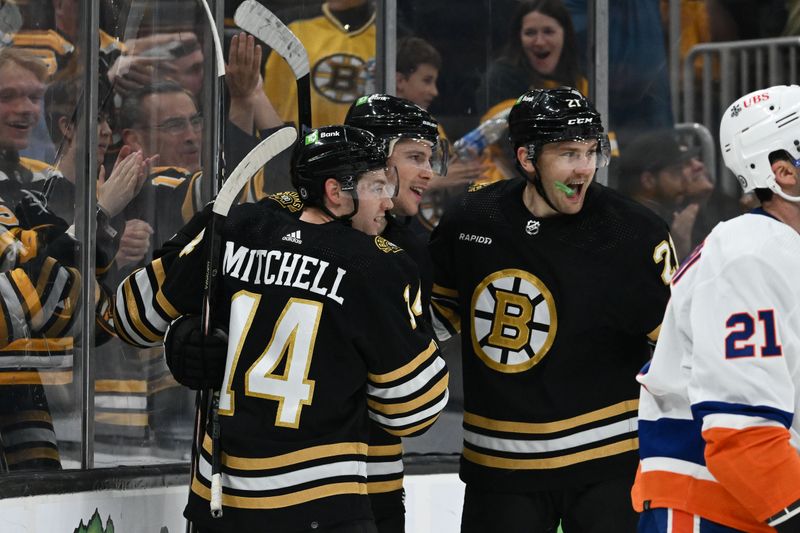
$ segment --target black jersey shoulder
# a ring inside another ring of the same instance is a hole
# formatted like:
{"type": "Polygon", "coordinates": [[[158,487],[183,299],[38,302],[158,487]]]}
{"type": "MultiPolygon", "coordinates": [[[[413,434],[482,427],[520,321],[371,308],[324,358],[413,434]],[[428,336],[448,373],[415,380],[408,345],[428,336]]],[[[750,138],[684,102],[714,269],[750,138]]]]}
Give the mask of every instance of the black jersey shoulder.
{"type": "Polygon", "coordinates": [[[523,178],[514,178],[488,184],[474,185],[469,187],[466,192],[448,206],[445,212],[444,218],[455,223],[474,220],[481,220],[487,218],[494,219],[499,217],[508,201],[512,201],[518,196],[520,198],[526,182],[523,178]]]}
{"type": "Polygon", "coordinates": [[[590,205],[588,201],[584,209],[588,219],[597,219],[597,223],[602,223],[607,229],[612,231],[622,226],[626,228],[626,232],[635,238],[651,239],[656,238],[660,240],[666,237],[669,232],[669,226],[655,212],[629,197],[615,190],[595,182],[590,188],[592,196],[590,205]]]}
{"type": "Polygon", "coordinates": [[[356,230],[344,221],[333,221],[323,224],[313,224],[301,221],[298,213],[289,208],[291,196],[286,196],[285,200],[266,197],[258,202],[234,206],[229,213],[223,236],[250,248],[284,248],[303,253],[313,254],[334,264],[345,265],[367,276],[397,269],[409,275],[417,276],[413,260],[400,246],[382,236],[370,236],[356,230]]]}

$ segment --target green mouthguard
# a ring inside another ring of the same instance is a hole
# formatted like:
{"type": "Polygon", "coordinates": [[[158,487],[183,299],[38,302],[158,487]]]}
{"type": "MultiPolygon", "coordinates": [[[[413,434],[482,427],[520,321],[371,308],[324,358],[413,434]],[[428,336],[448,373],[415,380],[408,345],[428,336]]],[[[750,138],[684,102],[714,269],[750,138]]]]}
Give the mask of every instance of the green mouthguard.
{"type": "Polygon", "coordinates": [[[568,186],[564,183],[560,181],[556,181],[555,183],[555,187],[564,193],[569,197],[574,196],[575,192],[572,188],[568,186]]]}

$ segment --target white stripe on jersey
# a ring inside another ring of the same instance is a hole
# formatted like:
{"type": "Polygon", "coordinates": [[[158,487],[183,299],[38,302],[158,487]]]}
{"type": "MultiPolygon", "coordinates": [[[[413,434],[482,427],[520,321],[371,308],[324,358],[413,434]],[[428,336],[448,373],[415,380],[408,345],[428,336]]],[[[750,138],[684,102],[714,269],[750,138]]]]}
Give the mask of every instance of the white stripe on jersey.
{"type": "Polygon", "coordinates": [[[784,425],[776,421],[747,415],[725,414],[714,414],[710,415],[706,415],[703,420],[703,431],[713,428],[727,428],[739,430],[756,427],[773,427],[784,428],[784,425]]]}
{"type": "Polygon", "coordinates": [[[28,354],[19,356],[10,356],[4,355],[0,356],[0,369],[5,370],[12,369],[16,370],[22,368],[51,369],[61,368],[66,369],[71,369],[73,364],[73,355],[67,355],[58,356],[52,355],[34,355],[28,354]]]}
{"type": "Polygon", "coordinates": [[[633,417],[610,424],[572,434],[567,436],[554,439],[536,440],[509,439],[486,436],[468,430],[464,430],[464,441],[470,444],[495,451],[528,454],[543,453],[559,451],[577,447],[601,441],[613,437],[636,431],[637,427],[637,417],[633,417]]]}
{"type": "Polygon", "coordinates": [[[36,442],[47,442],[56,445],[57,443],[54,432],[51,428],[22,427],[18,429],[4,430],[3,439],[3,445],[6,447],[36,442]]]}
{"type": "Polygon", "coordinates": [[[394,399],[409,396],[430,385],[430,382],[446,365],[443,359],[437,356],[431,364],[424,370],[417,375],[414,379],[390,388],[376,387],[372,385],[368,385],[367,390],[368,395],[378,398],[385,399],[394,399]]]}
{"type": "Polygon", "coordinates": [[[403,464],[402,460],[394,460],[396,461],[384,462],[367,462],[367,473],[368,477],[387,475],[394,474],[399,474],[403,472],[403,464]]]}
{"type": "Polygon", "coordinates": [[[663,457],[652,457],[641,460],[641,466],[642,472],[659,471],[675,472],[684,475],[700,480],[718,482],[706,467],[691,462],[673,458],[663,457]]]}
{"type": "MultiPolygon", "coordinates": [[[[154,289],[150,282],[148,274],[149,269],[145,268],[140,270],[134,274],[134,280],[141,296],[143,302],[151,302],[155,301],[154,289]]],[[[155,328],[154,333],[164,334],[170,322],[165,321],[155,310],[151,305],[145,305],[144,308],[146,320],[155,328]]]]}
{"type": "MultiPolygon", "coordinates": [[[[367,474],[366,461],[340,461],[296,470],[283,474],[271,474],[254,477],[245,477],[233,475],[223,471],[222,476],[222,486],[237,490],[252,491],[262,491],[277,490],[312,482],[318,483],[322,480],[344,476],[357,476],[366,478],[367,474]]],[[[199,463],[199,473],[206,479],[211,479],[211,466],[202,454],[199,463]]]]}
{"type": "Polygon", "coordinates": [[[124,296],[124,282],[119,285],[117,293],[115,306],[116,310],[115,317],[118,320],[115,326],[124,332],[132,340],[140,346],[145,346],[149,347],[161,345],[163,341],[152,342],[140,336],[136,330],[131,325],[128,319],[124,296]]]}
{"type": "Polygon", "coordinates": [[[95,408],[116,409],[147,409],[147,398],[143,396],[136,396],[124,395],[116,396],[95,394],[95,408]]]}
{"type": "Polygon", "coordinates": [[[62,293],[66,285],[70,278],[69,272],[64,268],[54,266],[58,271],[48,293],[45,301],[41,303],[41,314],[37,313],[36,317],[31,320],[33,328],[37,330],[50,320],[56,309],[60,304],[62,300],[62,293]]]}
{"type": "Polygon", "coordinates": [[[11,327],[7,328],[12,340],[30,337],[30,333],[24,311],[11,284],[5,275],[0,275],[0,293],[9,311],[9,315],[7,321],[11,327]]]}
{"type": "Polygon", "coordinates": [[[383,426],[395,428],[414,424],[435,415],[438,415],[447,403],[449,396],[449,390],[446,390],[442,399],[434,405],[420,412],[407,416],[399,418],[387,418],[377,413],[370,409],[369,414],[370,418],[383,426]]]}

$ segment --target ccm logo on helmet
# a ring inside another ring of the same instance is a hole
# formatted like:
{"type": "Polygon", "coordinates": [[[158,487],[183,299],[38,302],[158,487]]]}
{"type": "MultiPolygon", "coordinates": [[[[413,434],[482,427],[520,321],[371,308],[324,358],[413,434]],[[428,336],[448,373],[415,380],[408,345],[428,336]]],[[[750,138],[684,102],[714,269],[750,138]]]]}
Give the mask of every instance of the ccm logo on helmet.
{"type": "Polygon", "coordinates": [[[591,118],[576,118],[572,119],[569,119],[567,123],[568,125],[587,124],[591,123],[593,119],[591,118]]]}
{"type": "Polygon", "coordinates": [[[320,135],[321,138],[330,137],[339,137],[341,132],[337,131],[333,131],[331,132],[321,132],[320,135]]]}
{"type": "Polygon", "coordinates": [[[473,242],[479,244],[484,244],[488,245],[492,243],[492,239],[489,237],[472,234],[460,233],[459,240],[469,242],[473,242]]]}
{"type": "Polygon", "coordinates": [[[756,94],[751,96],[742,102],[744,107],[746,108],[753,105],[770,99],[769,93],[765,92],[765,93],[756,94]]]}

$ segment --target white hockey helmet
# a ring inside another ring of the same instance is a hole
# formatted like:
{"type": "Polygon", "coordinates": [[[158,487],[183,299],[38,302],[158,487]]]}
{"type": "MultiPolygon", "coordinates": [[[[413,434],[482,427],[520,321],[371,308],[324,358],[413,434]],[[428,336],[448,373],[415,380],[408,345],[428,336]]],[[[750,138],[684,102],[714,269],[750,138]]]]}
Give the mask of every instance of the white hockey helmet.
{"type": "Polygon", "coordinates": [[[720,144],[725,165],[733,172],[745,192],[750,192],[757,188],[766,188],[788,201],[800,202],[800,198],[786,194],[776,182],[769,159],[770,154],[779,150],[785,150],[795,161],[795,165],[800,165],[800,126],[800,86],[794,85],[789,86],[783,85],[752,92],[738,99],[725,110],[720,125],[720,144]]]}

